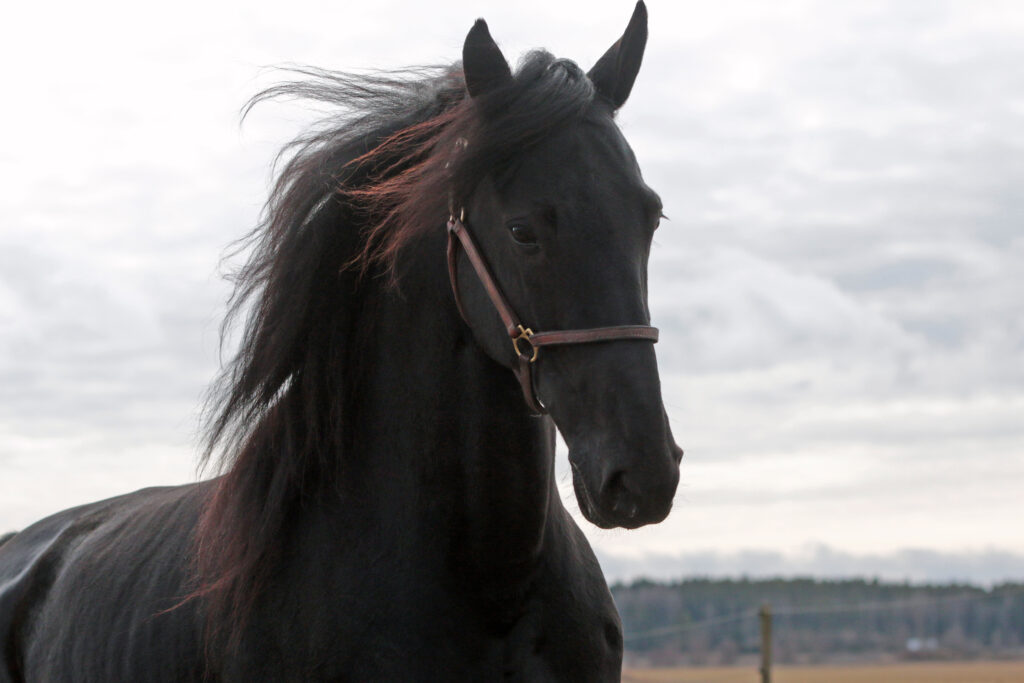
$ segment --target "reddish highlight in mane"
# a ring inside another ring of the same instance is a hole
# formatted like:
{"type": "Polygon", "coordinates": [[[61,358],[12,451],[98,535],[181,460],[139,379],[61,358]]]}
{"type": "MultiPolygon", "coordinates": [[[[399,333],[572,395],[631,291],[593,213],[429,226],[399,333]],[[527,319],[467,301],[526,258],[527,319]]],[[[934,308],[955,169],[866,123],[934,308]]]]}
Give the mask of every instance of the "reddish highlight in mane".
{"type": "Polygon", "coordinates": [[[376,147],[350,162],[350,166],[374,169],[366,184],[352,187],[341,186],[340,193],[367,216],[371,216],[370,226],[364,230],[365,240],[363,248],[352,263],[362,271],[374,265],[385,265],[390,272],[398,252],[423,232],[444,221],[451,187],[451,156],[457,153],[454,139],[448,154],[443,151],[450,129],[464,127],[457,125],[470,108],[464,104],[428,120],[407,127],[388,137],[376,147]]]}

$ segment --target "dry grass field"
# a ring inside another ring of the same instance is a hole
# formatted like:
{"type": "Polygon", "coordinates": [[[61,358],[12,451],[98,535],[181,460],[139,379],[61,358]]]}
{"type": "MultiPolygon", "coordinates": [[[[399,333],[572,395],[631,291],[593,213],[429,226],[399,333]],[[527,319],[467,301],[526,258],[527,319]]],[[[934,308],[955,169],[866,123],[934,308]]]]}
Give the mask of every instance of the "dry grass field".
{"type": "MultiPolygon", "coordinates": [[[[772,673],[772,683],[1024,683],[1024,661],[1018,662],[939,662],[821,667],[776,667],[772,673]]],[[[624,683],[759,683],[760,677],[754,668],[729,667],[725,668],[698,668],[627,670],[623,676],[624,683]]]]}

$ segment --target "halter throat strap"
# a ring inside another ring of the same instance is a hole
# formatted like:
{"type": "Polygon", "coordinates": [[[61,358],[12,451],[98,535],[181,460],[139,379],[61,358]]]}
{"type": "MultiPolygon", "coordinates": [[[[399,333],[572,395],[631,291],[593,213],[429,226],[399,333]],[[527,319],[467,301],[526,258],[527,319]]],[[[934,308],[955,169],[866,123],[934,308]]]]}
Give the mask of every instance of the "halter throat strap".
{"type": "Polygon", "coordinates": [[[545,346],[568,345],[620,340],[658,341],[659,333],[657,328],[646,325],[628,325],[570,330],[536,332],[522,323],[507,301],[464,222],[462,214],[457,218],[452,214],[447,225],[447,262],[451,285],[457,307],[464,321],[469,324],[461,299],[458,281],[458,256],[460,249],[465,253],[500,317],[512,344],[516,359],[513,369],[520,383],[526,403],[534,414],[542,415],[548,413],[538,400],[533,385],[532,368],[538,358],[540,349],[545,346]]]}

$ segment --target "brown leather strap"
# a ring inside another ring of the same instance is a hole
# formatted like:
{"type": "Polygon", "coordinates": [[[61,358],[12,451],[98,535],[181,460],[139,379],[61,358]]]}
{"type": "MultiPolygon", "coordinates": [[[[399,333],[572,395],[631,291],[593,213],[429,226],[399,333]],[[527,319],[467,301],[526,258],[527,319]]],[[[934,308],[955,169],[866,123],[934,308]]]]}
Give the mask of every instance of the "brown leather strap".
{"type": "Polygon", "coordinates": [[[493,278],[487,265],[461,220],[453,219],[448,222],[448,261],[449,273],[453,289],[460,312],[465,321],[465,313],[462,307],[457,281],[457,244],[453,241],[452,236],[458,237],[459,241],[503,322],[510,337],[516,337],[519,333],[519,321],[513,312],[493,278]]]}
{"type": "Polygon", "coordinates": [[[517,356],[514,369],[517,378],[520,384],[525,402],[533,415],[542,415],[547,414],[547,411],[539,401],[536,396],[533,386],[532,370],[533,364],[529,359],[523,356],[517,356]]]}
{"type": "Polygon", "coordinates": [[[657,328],[644,325],[629,325],[573,330],[550,331],[537,333],[522,324],[511,308],[461,218],[451,217],[448,222],[447,263],[451,285],[457,307],[464,321],[469,324],[462,304],[458,282],[458,250],[462,247],[496,310],[501,318],[512,341],[516,359],[514,371],[518,379],[528,406],[536,414],[543,414],[547,412],[537,399],[533,386],[532,368],[541,347],[622,340],[658,341],[659,333],[657,328]]]}
{"type": "Polygon", "coordinates": [[[648,326],[630,325],[632,326],[616,326],[578,330],[555,331],[535,333],[530,338],[530,343],[537,347],[556,345],[576,344],[612,340],[630,339],[658,341],[659,335],[658,329],[648,326]]]}

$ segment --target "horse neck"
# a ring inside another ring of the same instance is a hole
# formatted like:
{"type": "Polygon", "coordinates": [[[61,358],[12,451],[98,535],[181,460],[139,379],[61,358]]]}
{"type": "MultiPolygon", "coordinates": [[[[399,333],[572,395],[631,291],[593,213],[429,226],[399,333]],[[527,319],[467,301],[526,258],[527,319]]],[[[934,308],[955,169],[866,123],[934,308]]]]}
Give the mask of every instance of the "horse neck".
{"type": "Polygon", "coordinates": [[[442,229],[405,251],[413,253],[399,262],[399,287],[376,285],[365,308],[367,336],[360,345],[360,377],[356,391],[352,444],[353,465],[361,474],[361,483],[384,508],[379,512],[423,531],[423,539],[445,539],[458,564],[493,580],[514,579],[516,574],[529,571],[542,551],[545,526],[554,491],[554,428],[549,418],[530,417],[513,373],[485,356],[456,310],[445,267],[442,229]]]}

